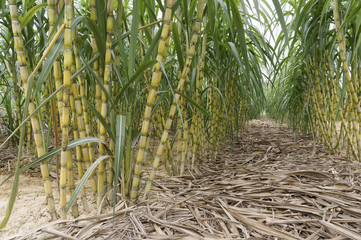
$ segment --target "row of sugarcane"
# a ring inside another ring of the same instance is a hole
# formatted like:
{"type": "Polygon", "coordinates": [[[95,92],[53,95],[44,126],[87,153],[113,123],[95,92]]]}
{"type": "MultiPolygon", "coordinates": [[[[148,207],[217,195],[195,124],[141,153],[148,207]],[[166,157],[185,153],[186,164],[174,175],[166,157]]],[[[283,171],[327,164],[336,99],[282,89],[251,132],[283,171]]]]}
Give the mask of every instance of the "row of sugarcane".
{"type": "Polygon", "coordinates": [[[290,29],[297,30],[285,58],[283,68],[275,77],[278,90],[271,97],[269,111],[278,119],[286,118],[291,125],[296,129],[306,133],[310,133],[314,138],[325,145],[332,153],[344,148],[354,160],[361,160],[361,137],[360,133],[361,114],[360,79],[361,68],[359,51],[360,47],[359,33],[361,29],[357,23],[357,18],[361,16],[358,10],[361,6],[359,1],[349,1],[345,2],[334,0],[325,2],[303,1],[293,7],[292,11],[300,13],[298,18],[290,25],[290,29]]]}
{"type": "MultiPolygon", "coordinates": [[[[163,5],[158,1],[143,1],[135,0],[131,3],[111,0],[75,3],[71,0],[59,1],[50,0],[39,5],[8,0],[10,26],[7,33],[15,44],[7,47],[17,54],[15,67],[8,76],[20,76],[22,86],[14,80],[17,121],[21,129],[19,144],[19,159],[26,132],[28,147],[34,142],[38,159],[22,168],[19,160],[15,174],[39,162],[49,211],[52,219],[66,219],[68,209],[74,218],[80,215],[79,202],[85,212],[89,211],[89,195],[93,196],[99,210],[112,200],[116,201],[117,191],[132,203],[150,195],[151,187],[161,163],[169,175],[183,175],[192,170],[202,161],[216,159],[225,141],[234,140],[250,118],[260,114],[259,101],[263,101],[263,93],[250,90],[254,85],[261,89],[261,74],[260,69],[262,54],[253,43],[256,38],[258,44],[265,40],[248,25],[243,25],[241,15],[242,6],[233,0],[224,2],[198,0],[186,1],[166,0],[163,5]],[[49,172],[59,170],[59,208],[54,197],[54,184],[49,172]],[[40,52],[31,56],[27,48],[37,48],[40,52]],[[148,171],[146,183],[142,183],[142,176],[148,171]],[[22,10],[25,17],[19,17],[19,6],[22,10]],[[55,149],[49,149],[50,143],[54,144],[55,149]],[[31,130],[26,124],[29,117],[31,130]],[[219,6],[226,7],[228,11],[223,11],[219,6]],[[28,46],[34,39],[35,46],[28,46]],[[46,36],[43,42],[36,42],[46,36]],[[44,44],[42,49],[36,44],[44,44]],[[22,112],[18,109],[26,107],[22,112]],[[53,155],[55,162],[50,160],[53,155]]],[[[5,226],[14,203],[10,199],[7,214],[0,226],[5,226]]]]}

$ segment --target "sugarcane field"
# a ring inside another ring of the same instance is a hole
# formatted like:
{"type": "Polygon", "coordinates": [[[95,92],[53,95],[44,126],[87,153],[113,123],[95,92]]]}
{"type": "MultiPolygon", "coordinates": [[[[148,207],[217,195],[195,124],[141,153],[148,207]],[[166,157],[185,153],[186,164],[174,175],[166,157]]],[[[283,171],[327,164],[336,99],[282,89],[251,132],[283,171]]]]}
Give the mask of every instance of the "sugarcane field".
{"type": "Polygon", "coordinates": [[[0,239],[177,239],[181,240],[210,239],[282,239],[301,240],[336,239],[361,239],[361,1],[355,0],[39,0],[0,0],[0,239]]]}

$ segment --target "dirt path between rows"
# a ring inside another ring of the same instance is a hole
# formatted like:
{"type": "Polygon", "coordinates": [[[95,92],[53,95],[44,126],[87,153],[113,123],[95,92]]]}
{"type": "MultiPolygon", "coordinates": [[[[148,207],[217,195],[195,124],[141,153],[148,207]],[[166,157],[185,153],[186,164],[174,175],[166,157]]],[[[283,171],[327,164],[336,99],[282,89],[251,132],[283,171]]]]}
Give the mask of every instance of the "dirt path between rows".
{"type": "MultiPolygon", "coordinates": [[[[274,122],[264,118],[260,120],[252,121],[234,144],[228,143],[215,160],[201,163],[193,173],[180,177],[157,178],[150,199],[130,208],[123,202],[118,204],[114,221],[111,213],[67,221],[66,225],[59,225],[60,221],[43,226],[30,232],[18,235],[27,239],[44,239],[66,237],[72,239],[221,239],[361,239],[361,164],[350,161],[347,157],[339,155],[329,155],[327,150],[318,145],[313,156],[313,140],[297,136],[287,127],[278,125],[274,122]]],[[[22,204],[18,202],[15,208],[19,208],[22,204]]]]}

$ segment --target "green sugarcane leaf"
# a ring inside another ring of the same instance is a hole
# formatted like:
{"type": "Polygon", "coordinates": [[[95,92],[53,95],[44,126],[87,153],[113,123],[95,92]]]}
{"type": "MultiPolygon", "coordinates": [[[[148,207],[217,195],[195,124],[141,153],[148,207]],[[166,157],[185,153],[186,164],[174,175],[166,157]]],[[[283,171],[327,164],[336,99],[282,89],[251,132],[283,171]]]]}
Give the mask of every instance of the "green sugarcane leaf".
{"type": "Polygon", "coordinates": [[[95,162],[93,162],[89,168],[85,173],[83,177],[82,177],[73,194],[67,205],[66,210],[68,212],[70,208],[76,199],[78,194],[85,185],[86,181],[88,180],[92,173],[97,167],[101,162],[108,158],[112,158],[112,156],[106,155],[107,156],[102,156],[98,158],[95,162]]]}
{"type": "Polygon", "coordinates": [[[185,98],[189,102],[198,109],[205,115],[206,115],[211,118],[212,117],[210,113],[204,108],[200,105],[194,100],[188,96],[180,92],[175,92],[185,98]]]}
{"type": "Polygon", "coordinates": [[[182,47],[179,34],[178,32],[178,28],[175,22],[173,24],[172,30],[174,43],[177,55],[177,57],[180,69],[183,69],[184,67],[184,58],[183,54],[182,47]]]}
{"type": "MultiPolygon", "coordinates": [[[[87,138],[83,138],[75,140],[72,141],[68,144],[67,149],[71,149],[77,147],[75,146],[80,146],[89,143],[101,143],[105,146],[108,153],[111,153],[110,149],[107,146],[105,142],[104,142],[100,139],[96,137],[85,137],[87,138]]],[[[34,160],[28,164],[24,166],[20,169],[21,172],[29,169],[37,165],[41,162],[47,159],[51,158],[60,153],[61,153],[61,146],[58,147],[40,157],[34,160]]]]}
{"type": "Polygon", "coordinates": [[[64,35],[62,34],[57,41],[53,47],[43,65],[42,70],[37,80],[37,84],[33,94],[34,94],[34,98],[36,96],[41,87],[44,82],[46,82],[48,76],[50,72],[53,67],[53,65],[59,55],[59,54],[63,47],[63,39],[64,35]]]}
{"type": "Polygon", "coordinates": [[[126,130],[125,128],[126,116],[122,115],[118,115],[117,118],[116,134],[115,151],[115,169],[114,180],[113,201],[113,219],[114,221],[115,214],[115,210],[117,195],[118,179],[120,174],[123,158],[123,154],[125,146],[124,143],[126,130]]]}
{"type": "Polygon", "coordinates": [[[39,105],[28,117],[24,119],[20,125],[14,130],[0,146],[0,148],[4,146],[19,129],[34,115],[47,103],[54,97],[55,97],[57,93],[63,89],[63,85],[62,84],[59,88],[43,101],[39,105]]]}
{"type": "MultiPolygon", "coordinates": [[[[82,61],[82,62],[86,67],[89,73],[92,75],[99,86],[105,94],[108,100],[110,101],[111,105],[115,105],[114,104],[113,98],[109,95],[109,93],[104,86],[104,85],[97,75],[95,73],[93,69],[87,61],[86,62],[84,58],[81,53],[80,51],[79,54],[79,55],[82,61]]],[[[95,59],[95,55],[94,58],[92,59],[95,59]]],[[[80,73],[79,70],[78,72],[80,73]]]]}
{"type": "Polygon", "coordinates": [[[157,32],[153,38],[151,43],[147,50],[145,55],[144,58],[143,62],[148,61],[151,57],[152,55],[156,55],[157,53],[157,48],[161,34],[162,27],[157,32]]]}
{"type": "Polygon", "coordinates": [[[272,0],[276,10],[277,16],[278,14],[278,19],[281,25],[282,30],[284,33],[286,43],[287,47],[289,44],[288,35],[288,30],[285,21],[282,9],[280,4],[278,0],[272,0]]]}
{"type": "Polygon", "coordinates": [[[245,73],[248,80],[250,77],[250,69],[248,56],[246,44],[245,32],[242,20],[237,6],[235,2],[235,0],[227,0],[230,1],[231,8],[235,23],[237,31],[239,35],[240,41],[239,45],[240,45],[242,55],[244,60],[243,62],[245,66],[245,73]]]}
{"type": "Polygon", "coordinates": [[[21,19],[20,17],[21,29],[23,30],[24,28],[30,21],[38,11],[42,8],[46,7],[47,5],[47,3],[42,3],[37,5],[36,5],[28,11],[26,13],[21,19]]]}
{"type": "Polygon", "coordinates": [[[94,114],[104,127],[112,140],[115,141],[115,137],[112,131],[110,126],[97,110],[93,105],[94,104],[90,103],[88,99],[87,99],[83,96],[81,96],[84,101],[85,101],[92,112],[94,114]]]}
{"type": "Polygon", "coordinates": [[[130,79],[122,88],[115,100],[116,104],[120,99],[121,97],[127,89],[133,82],[137,82],[138,81],[140,76],[144,73],[145,70],[152,66],[156,63],[157,63],[157,60],[148,60],[148,61],[143,63],[132,76],[130,79]]]}
{"type": "Polygon", "coordinates": [[[103,64],[104,66],[105,53],[106,49],[105,48],[106,44],[104,39],[103,38],[100,30],[98,26],[94,21],[93,19],[86,17],[85,17],[87,25],[91,30],[94,35],[94,38],[96,42],[99,52],[100,56],[100,60],[103,64]]]}
{"type": "Polygon", "coordinates": [[[129,77],[133,75],[133,73],[136,61],[136,50],[138,37],[139,17],[140,10],[139,5],[139,0],[133,0],[133,11],[131,29],[130,45],[129,49],[128,68],[128,75],[129,77]]]}

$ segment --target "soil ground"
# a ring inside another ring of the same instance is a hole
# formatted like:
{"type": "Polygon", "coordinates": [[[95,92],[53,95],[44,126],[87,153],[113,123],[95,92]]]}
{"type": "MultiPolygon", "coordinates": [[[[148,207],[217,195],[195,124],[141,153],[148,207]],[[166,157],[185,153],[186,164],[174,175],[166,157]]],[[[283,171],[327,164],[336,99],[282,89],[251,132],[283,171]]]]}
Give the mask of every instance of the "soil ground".
{"type": "MultiPolygon", "coordinates": [[[[266,118],[251,122],[237,140],[226,144],[215,159],[206,159],[193,171],[181,177],[160,177],[155,180],[152,194],[149,199],[137,205],[128,207],[123,200],[118,204],[114,220],[112,213],[82,217],[74,220],[52,222],[42,225],[48,221],[41,179],[26,176],[21,178],[19,194],[9,225],[0,232],[1,239],[13,234],[18,233],[8,239],[49,239],[65,237],[71,239],[233,239],[361,239],[361,164],[350,160],[342,154],[330,155],[326,149],[319,145],[314,146],[311,139],[296,135],[288,128],[266,118]]],[[[0,216],[3,216],[10,186],[10,182],[0,187],[0,216]]]]}

